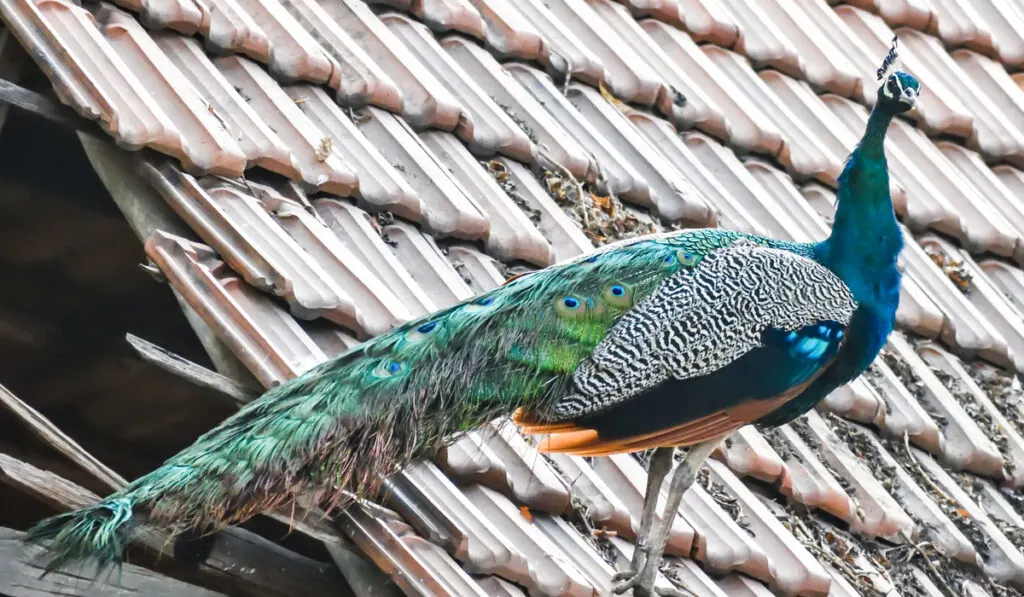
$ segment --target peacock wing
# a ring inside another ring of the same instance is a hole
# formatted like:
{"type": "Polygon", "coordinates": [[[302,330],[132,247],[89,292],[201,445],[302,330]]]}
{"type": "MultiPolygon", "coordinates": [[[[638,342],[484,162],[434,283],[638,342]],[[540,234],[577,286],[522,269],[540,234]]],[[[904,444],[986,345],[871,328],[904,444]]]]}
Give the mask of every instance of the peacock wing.
{"type": "Polygon", "coordinates": [[[618,319],[588,357],[574,371],[571,391],[544,408],[517,411],[515,420],[526,433],[551,433],[542,446],[548,450],[591,455],[639,450],[664,445],[689,445],[728,433],[783,406],[821,374],[835,358],[857,305],[850,291],[840,278],[813,260],[789,252],[742,241],[708,254],[695,267],[678,271],[658,285],[653,292],[618,319]]]}

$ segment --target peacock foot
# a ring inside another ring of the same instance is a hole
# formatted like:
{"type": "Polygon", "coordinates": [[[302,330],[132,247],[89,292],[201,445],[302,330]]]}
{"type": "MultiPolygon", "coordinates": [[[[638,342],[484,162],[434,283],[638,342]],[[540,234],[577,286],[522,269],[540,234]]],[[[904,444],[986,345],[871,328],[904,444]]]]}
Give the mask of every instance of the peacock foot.
{"type": "Polygon", "coordinates": [[[694,593],[665,583],[655,588],[656,572],[645,570],[646,566],[637,572],[632,569],[617,573],[612,579],[613,583],[612,593],[617,596],[632,590],[633,597],[694,597],[694,593]]]}

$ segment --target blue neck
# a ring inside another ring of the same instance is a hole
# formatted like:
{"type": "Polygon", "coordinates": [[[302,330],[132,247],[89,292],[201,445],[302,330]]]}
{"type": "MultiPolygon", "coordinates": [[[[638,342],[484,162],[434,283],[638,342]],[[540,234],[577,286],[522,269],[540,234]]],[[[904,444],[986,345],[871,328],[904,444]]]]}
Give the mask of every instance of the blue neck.
{"type": "Polygon", "coordinates": [[[837,207],[832,231],[829,238],[815,246],[814,252],[819,261],[840,276],[848,285],[859,303],[885,310],[894,309],[898,298],[899,277],[896,268],[896,261],[902,248],[902,235],[896,219],[889,190],[889,179],[884,147],[885,134],[894,114],[879,108],[880,102],[871,113],[862,139],[850,156],[838,180],[837,207]]]}

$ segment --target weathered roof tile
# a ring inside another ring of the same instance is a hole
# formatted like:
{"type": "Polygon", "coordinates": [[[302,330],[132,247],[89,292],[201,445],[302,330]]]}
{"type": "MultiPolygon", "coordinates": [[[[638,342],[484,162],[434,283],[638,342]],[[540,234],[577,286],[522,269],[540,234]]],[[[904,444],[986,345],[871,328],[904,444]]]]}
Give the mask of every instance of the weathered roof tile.
{"type": "Polygon", "coordinates": [[[487,251],[496,257],[508,261],[523,260],[543,267],[554,262],[551,247],[525,214],[502,189],[488,172],[459,140],[449,133],[431,131],[420,134],[421,139],[441,166],[446,169],[477,207],[484,213],[490,224],[486,239],[487,251]]]}
{"type": "MultiPolygon", "coordinates": [[[[325,15],[334,20],[338,25],[367,56],[385,72],[396,85],[401,95],[400,114],[415,128],[434,128],[452,131],[459,122],[464,109],[446,87],[425,66],[361,0],[329,0],[320,4],[325,15]]],[[[397,104],[390,100],[386,102],[370,102],[387,109],[397,104]]]]}
{"type": "Polygon", "coordinates": [[[213,61],[218,69],[289,148],[295,166],[301,174],[302,181],[311,189],[318,189],[342,195],[350,195],[359,183],[356,175],[340,157],[325,149],[329,149],[329,142],[324,141],[327,137],[302,112],[295,103],[265,71],[252,61],[238,56],[226,56],[213,61]]]}
{"type": "Polygon", "coordinates": [[[484,50],[459,37],[450,37],[441,41],[442,45],[456,61],[512,119],[526,131],[538,146],[538,159],[547,158],[564,167],[578,178],[592,180],[596,173],[596,167],[588,157],[586,151],[571,139],[549,115],[539,103],[516,83],[494,58],[484,50]]]}
{"type": "Polygon", "coordinates": [[[451,177],[405,121],[394,115],[370,106],[357,113],[355,119],[358,129],[390,160],[395,168],[417,192],[422,202],[422,216],[415,220],[434,234],[474,240],[486,237],[490,224],[472,199],[466,195],[466,190],[451,177]]]}
{"type": "Polygon", "coordinates": [[[381,17],[388,28],[414,52],[427,70],[431,72],[460,103],[464,110],[452,131],[470,146],[472,152],[485,156],[501,153],[522,161],[533,161],[534,147],[529,137],[495,101],[450,56],[424,26],[399,15],[391,14],[381,17]]]}
{"type": "Polygon", "coordinates": [[[246,160],[239,146],[214,114],[208,109],[200,95],[188,80],[163,53],[133,16],[114,9],[101,12],[104,22],[103,31],[111,46],[147,91],[149,96],[168,117],[172,125],[171,133],[172,145],[155,148],[179,158],[188,169],[233,177],[241,175],[246,165],[246,160]]]}

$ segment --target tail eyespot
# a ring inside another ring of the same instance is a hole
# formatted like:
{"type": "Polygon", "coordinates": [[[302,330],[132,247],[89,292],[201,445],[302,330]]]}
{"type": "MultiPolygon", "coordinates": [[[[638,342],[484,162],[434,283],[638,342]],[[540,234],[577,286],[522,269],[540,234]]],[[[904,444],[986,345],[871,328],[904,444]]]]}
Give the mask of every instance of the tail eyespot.
{"type": "Polygon", "coordinates": [[[626,285],[619,283],[613,283],[604,290],[603,297],[605,303],[617,307],[628,307],[632,305],[633,295],[631,289],[626,285]]]}

